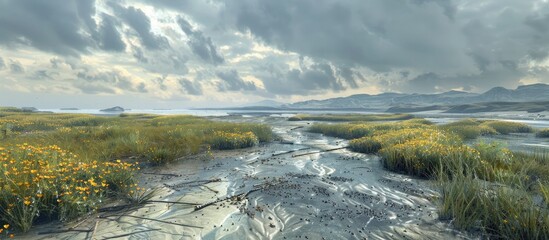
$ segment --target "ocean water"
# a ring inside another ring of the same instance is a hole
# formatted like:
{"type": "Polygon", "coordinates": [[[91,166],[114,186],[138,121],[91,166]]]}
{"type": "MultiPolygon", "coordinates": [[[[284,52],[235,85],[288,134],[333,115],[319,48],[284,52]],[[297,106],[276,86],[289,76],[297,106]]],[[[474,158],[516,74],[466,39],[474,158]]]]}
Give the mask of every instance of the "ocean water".
{"type": "MultiPolygon", "coordinates": [[[[269,115],[273,115],[285,117],[289,117],[298,114],[324,114],[328,113],[333,114],[358,113],[363,114],[374,114],[373,112],[340,111],[304,110],[229,110],[231,109],[221,110],[183,109],[132,109],[121,112],[103,112],[98,109],[80,109],[76,110],[54,109],[39,109],[39,111],[44,111],[58,113],[75,113],[101,115],[118,115],[122,113],[134,114],[139,113],[165,115],[181,115],[183,114],[199,116],[219,116],[240,115],[244,116],[269,115]]],[[[379,112],[375,114],[380,114],[379,112]]]]}
{"type": "Polygon", "coordinates": [[[166,115],[184,115],[207,116],[225,116],[230,114],[229,111],[219,110],[204,110],[182,109],[134,109],[126,110],[122,112],[104,112],[99,109],[80,109],[76,110],[54,109],[39,109],[39,111],[44,111],[58,113],[78,113],[83,114],[106,115],[118,115],[122,113],[134,114],[139,113],[151,114],[166,115]]]}

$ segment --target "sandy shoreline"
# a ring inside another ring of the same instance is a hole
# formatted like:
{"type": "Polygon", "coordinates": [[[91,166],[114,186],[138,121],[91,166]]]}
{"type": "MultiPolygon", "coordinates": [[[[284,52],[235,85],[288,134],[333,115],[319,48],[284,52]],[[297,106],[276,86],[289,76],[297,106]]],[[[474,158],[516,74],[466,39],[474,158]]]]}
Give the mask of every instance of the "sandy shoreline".
{"type": "Polygon", "coordinates": [[[451,229],[447,223],[439,221],[434,201],[438,195],[429,182],[383,170],[377,156],[354,153],[345,149],[321,153],[314,152],[346,146],[343,140],[305,132],[300,126],[307,126],[305,122],[288,122],[283,118],[262,118],[245,121],[260,121],[271,124],[275,132],[286,141],[294,144],[271,143],[249,149],[215,152],[213,160],[204,160],[205,156],[194,156],[186,160],[162,167],[146,169],[147,174],[141,174],[140,179],[143,187],[159,187],[160,191],[152,200],[183,202],[202,204],[236,195],[240,197],[222,201],[197,211],[190,205],[159,203],[149,203],[136,210],[124,212],[107,212],[92,216],[75,228],[82,230],[95,229],[95,232],[72,232],[37,235],[41,232],[68,228],[76,223],[39,225],[27,234],[18,236],[22,239],[92,239],[111,239],[116,236],[120,239],[320,239],[385,239],[389,238],[438,239],[459,239],[467,236],[451,229]],[[175,176],[157,175],[149,173],[170,174],[175,176]]]}

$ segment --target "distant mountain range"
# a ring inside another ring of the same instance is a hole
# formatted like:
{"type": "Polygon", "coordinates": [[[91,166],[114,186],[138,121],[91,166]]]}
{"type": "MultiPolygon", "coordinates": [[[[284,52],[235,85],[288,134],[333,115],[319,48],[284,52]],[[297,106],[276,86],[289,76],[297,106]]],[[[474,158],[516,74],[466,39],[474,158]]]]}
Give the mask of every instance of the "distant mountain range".
{"type": "Polygon", "coordinates": [[[300,109],[304,108],[327,109],[349,108],[358,109],[364,109],[395,112],[408,112],[432,110],[448,110],[453,107],[454,111],[458,111],[456,106],[461,105],[498,102],[540,102],[549,101],[549,85],[545,84],[534,84],[520,86],[514,90],[501,87],[495,87],[484,93],[474,93],[459,91],[452,91],[434,94],[416,94],[394,93],[384,93],[376,95],[361,94],[344,97],[321,100],[310,100],[281,106],[287,109],[300,109]]]}
{"type": "Polygon", "coordinates": [[[285,103],[279,102],[272,100],[263,100],[258,102],[246,104],[241,107],[280,107],[284,105],[285,105],[285,103]]]}

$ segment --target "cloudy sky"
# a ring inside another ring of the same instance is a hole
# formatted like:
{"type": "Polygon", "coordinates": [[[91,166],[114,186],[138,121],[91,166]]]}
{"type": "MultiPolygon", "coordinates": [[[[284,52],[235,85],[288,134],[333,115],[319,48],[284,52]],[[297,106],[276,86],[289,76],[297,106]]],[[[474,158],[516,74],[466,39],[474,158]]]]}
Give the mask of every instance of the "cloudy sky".
{"type": "Polygon", "coordinates": [[[0,105],[48,108],[65,107],[98,108],[118,105],[134,108],[171,108],[228,106],[269,99],[286,102],[344,96],[360,93],[403,92],[429,93],[456,90],[482,92],[494,86],[513,88],[519,85],[540,82],[549,83],[549,3],[545,0],[310,0],[102,0],[0,0],[0,105]]]}

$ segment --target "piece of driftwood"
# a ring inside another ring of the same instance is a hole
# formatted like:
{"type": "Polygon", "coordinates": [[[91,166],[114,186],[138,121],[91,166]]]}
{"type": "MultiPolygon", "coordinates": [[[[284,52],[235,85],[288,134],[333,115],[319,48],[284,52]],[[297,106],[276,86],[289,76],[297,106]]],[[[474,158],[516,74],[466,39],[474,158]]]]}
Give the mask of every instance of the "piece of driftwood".
{"type": "Polygon", "coordinates": [[[125,217],[129,217],[146,220],[162,223],[167,224],[175,225],[185,227],[200,228],[202,229],[203,227],[191,225],[184,224],[171,222],[162,220],[136,216],[130,215],[112,215],[108,216],[100,216],[100,218],[114,217],[118,217],[120,218],[125,217]]]}
{"type": "Polygon", "coordinates": [[[292,155],[292,157],[296,157],[308,155],[315,154],[319,153],[328,152],[344,149],[348,148],[346,147],[338,147],[340,148],[336,148],[324,150],[313,152],[306,153],[300,154],[292,155]]]}
{"type": "Polygon", "coordinates": [[[292,131],[297,129],[304,128],[304,126],[299,126],[295,127],[289,130],[291,130],[292,131]]]}
{"type": "Polygon", "coordinates": [[[179,183],[172,185],[166,184],[164,183],[163,185],[169,188],[176,188],[179,186],[181,186],[191,184],[206,184],[216,182],[221,182],[221,179],[219,178],[214,178],[216,179],[204,180],[198,180],[185,182],[179,183]]]}
{"type": "Polygon", "coordinates": [[[195,203],[184,202],[174,201],[170,201],[154,200],[149,200],[145,202],[148,203],[161,203],[174,204],[191,205],[199,205],[201,204],[195,203]]]}
{"type": "Polygon", "coordinates": [[[163,229],[147,229],[149,230],[145,230],[137,231],[129,233],[117,235],[108,237],[104,237],[103,240],[112,239],[120,238],[130,236],[136,234],[147,232],[155,231],[159,231],[163,229]]]}
{"type": "Polygon", "coordinates": [[[300,148],[302,149],[291,150],[284,152],[272,154],[272,156],[278,156],[291,153],[298,151],[307,150],[311,148],[300,148]]]}
{"type": "Polygon", "coordinates": [[[219,192],[219,191],[216,190],[211,188],[212,187],[206,186],[208,185],[204,185],[202,186],[216,194],[220,193],[219,192]]]}
{"type": "Polygon", "coordinates": [[[135,204],[125,204],[123,205],[115,206],[100,208],[96,211],[99,212],[113,212],[123,210],[130,207],[135,207],[135,204]]]}
{"type": "Polygon", "coordinates": [[[90,215],[88,215],[86,216],[77,223],[67,229],[74,229],[78,227],[80,225],[85,222],[89,219],[90,215]]]}
{"type": "Polygon", "coordinates": [[[207,207],[223,201],[225,201],[233,198],[237,198],[237,200],[240,200],[245,198],[251,193],[260,190],[264,188],[256,188],[258,189],[253,189],[247,192],[226,197],[227,198],[218,199],[214,201],[201,205],[195,206],[195,210],[193,211],[198,211],[207,207]]]}
{"type": "Polygon", "coordinates": [[[96,233],[99,222],[100,221],[96,221],[94,226],[93,229],[90,239],[93,240],[94,240],[95,233],[96,233]]]}

